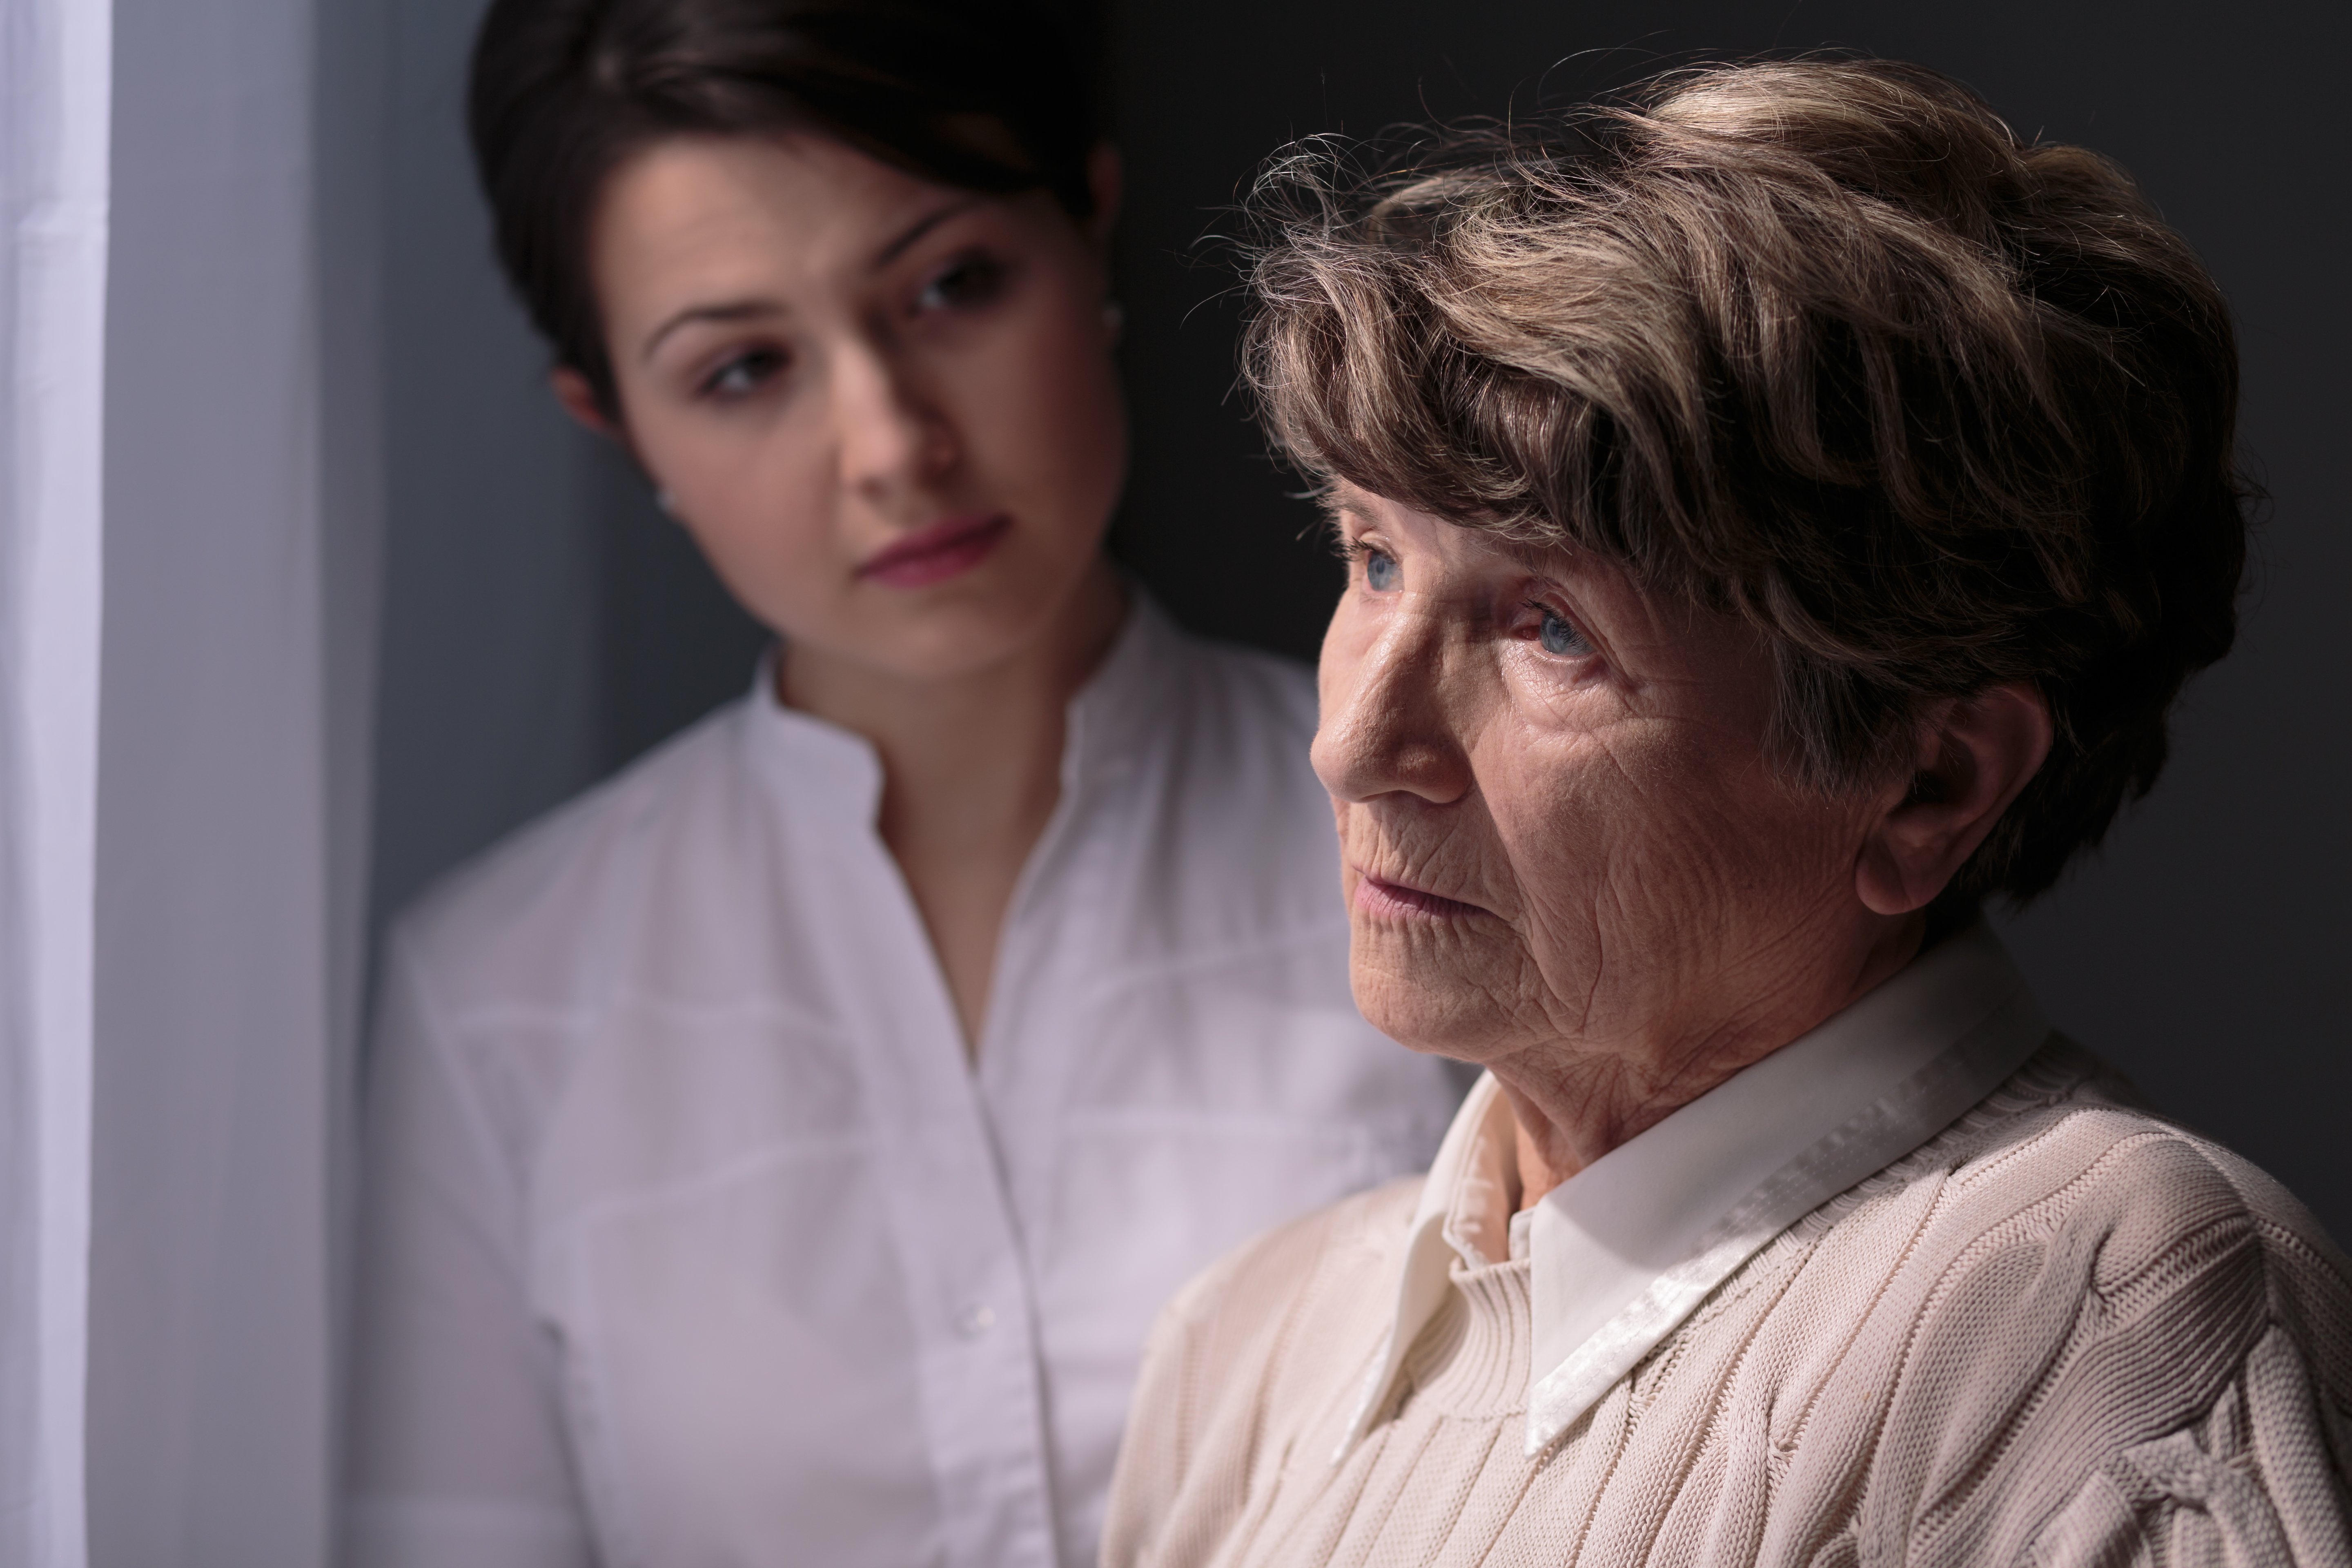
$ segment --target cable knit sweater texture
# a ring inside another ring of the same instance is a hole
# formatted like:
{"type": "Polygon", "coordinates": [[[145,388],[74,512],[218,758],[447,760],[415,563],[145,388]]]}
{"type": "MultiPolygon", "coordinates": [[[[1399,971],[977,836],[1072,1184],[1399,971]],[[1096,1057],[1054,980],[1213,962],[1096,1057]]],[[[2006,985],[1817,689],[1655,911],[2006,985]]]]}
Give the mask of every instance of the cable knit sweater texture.
{"type": "Polygon", "coordinates": [[[2156,1117],[2089,1054],[2054,1037],[2026,1066],[1944,1133],[1791,1226],[1755,1257],[1546,1451],[1524,1455],[1531,1310],[1526,1262],[1454,1269],[1452,1296],[1412,1344],[1395,1394],[1364,1437],[1334,1459],[1387,1324],[1416,1181],[1363,1194],[1258,1239],[1187,1287],[1156,1329],[1115,1486],[1103,1560],[1108,1568],[1306,1568],[1565,1564],[2352,1564],[2346,1523],[2352,1458],[2352,1267],[2283,1188],[2239,1158],[2156,1117]]]}

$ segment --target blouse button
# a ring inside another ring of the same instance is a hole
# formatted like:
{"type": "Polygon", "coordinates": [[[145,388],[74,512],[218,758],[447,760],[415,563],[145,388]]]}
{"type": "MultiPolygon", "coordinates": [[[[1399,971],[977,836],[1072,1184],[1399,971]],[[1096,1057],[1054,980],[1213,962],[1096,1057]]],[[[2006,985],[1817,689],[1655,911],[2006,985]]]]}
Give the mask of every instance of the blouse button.
{"type": "Polygon", "coordinates": [[[962,1308],[956,1317],[958,1330],[968,1339],[976,1339],[990,1331],[995,1321],[995,1315],[992,1308],[982,1303],[971,1303],[962,1308]]]}

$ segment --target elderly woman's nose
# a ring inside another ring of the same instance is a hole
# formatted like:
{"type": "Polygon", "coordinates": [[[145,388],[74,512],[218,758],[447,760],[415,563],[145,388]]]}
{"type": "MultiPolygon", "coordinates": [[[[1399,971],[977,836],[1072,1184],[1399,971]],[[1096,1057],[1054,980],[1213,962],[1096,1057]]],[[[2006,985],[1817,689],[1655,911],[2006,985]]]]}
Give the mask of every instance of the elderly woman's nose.
{"type": "Polygon", "coordinates": [[[1460,694],[1450,690],[1438,638],[1399,626],[1355,661],[1328,671],[1324,692],[1325,708],[1310,756],[1318,776],[1334,798],[1359,803],[1396,793],[1409,794],[1438,805],[1460,798],[1471,786],[1470,768],[1455,723],[1460,694]]]}

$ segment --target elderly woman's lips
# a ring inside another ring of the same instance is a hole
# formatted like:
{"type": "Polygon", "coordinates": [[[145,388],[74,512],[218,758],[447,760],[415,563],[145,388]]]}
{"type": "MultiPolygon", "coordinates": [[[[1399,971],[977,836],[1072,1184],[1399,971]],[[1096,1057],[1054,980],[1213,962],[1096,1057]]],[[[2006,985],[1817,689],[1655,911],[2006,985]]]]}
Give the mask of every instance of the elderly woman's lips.
{"type": "Polygon", "coordinates": [[[1428,919],[1451,919],[1489,913],[1481,906],[1444,897],[1364,873],[1360,879],[1356,892],[1356,904],[1369,913],[1391,917],[1415,917],[1428,919]]]}

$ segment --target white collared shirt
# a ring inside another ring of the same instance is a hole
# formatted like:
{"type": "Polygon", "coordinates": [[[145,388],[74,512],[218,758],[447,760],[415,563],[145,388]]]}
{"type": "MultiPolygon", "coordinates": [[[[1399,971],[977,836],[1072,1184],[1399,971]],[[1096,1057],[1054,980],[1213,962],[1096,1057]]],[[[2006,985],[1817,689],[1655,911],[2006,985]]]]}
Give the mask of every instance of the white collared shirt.
{"type": "Polygon", "coordinates": [[[1444,1301],[1456,1258],[1475,1268],[1524,1255],[1530,1266],[1532,1348],[1525,1447],[1539,1454],[1681,1323],[1713,1289],[1797,1218],[1930,1140],[2018,1068],[2048,1035],[2048,1025],[1999,940],[1982,925],[1949,938],[1814,1030],[1758,1061],[1564,1181],[1523,1215],[1506,1220],[1501,1200],[1515,1139],[1511,1110],[1491,1077],[1482,1078],[1459,1111],[1424,1184],[1405,1255],[1391,1327],[1339,1451],[1342,1458],[1381,1409],[1414,1339],[1444,1301]]]}
{"type": "Polygon", "coordinates": [[[405,921],[390,952],[372,1100],[352,1527],[356,1562],[436,1568],[754,1564],[971,1568],[1090,1564],[1131,1380],[1156,1310],[1189,1275],[1257,1230],[1426,1163],[1454,1101],[1444,1070],[1371,1031],[1351,1005],[1330,809],[1306,761],[1315,700],[1306,670],[1189,639],[1143,605],[1073,709],[1061,800],[1009,909],[976,1066],[908,890],[873,827],[882,775],[868,744],[755,693],[486,858],[405,921]]]}

